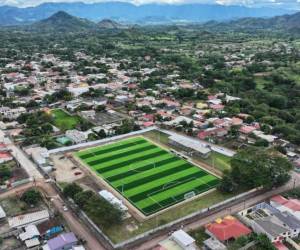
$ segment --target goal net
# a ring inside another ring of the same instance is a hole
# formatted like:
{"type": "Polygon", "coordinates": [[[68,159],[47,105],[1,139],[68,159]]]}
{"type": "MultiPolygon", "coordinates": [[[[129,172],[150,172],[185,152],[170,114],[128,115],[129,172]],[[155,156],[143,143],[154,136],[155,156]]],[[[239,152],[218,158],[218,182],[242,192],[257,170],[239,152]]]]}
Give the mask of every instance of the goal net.
{"type": "Polygon", "coordinates": [[[184,195],[184,199],[186,200],[191,198],[195,196],[196,195],[194,191],[190,191],[192,192],[189,192],[185,194],[184,195]]]}

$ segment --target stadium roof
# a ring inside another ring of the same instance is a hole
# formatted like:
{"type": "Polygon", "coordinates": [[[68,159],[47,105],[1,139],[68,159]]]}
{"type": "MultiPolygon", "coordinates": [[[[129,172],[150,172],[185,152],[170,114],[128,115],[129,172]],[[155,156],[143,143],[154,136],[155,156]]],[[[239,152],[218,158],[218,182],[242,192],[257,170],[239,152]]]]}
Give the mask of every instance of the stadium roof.
{"type": "Polygon", "coordinates": [[[169,139],[179,144],[183,145],[183,146],[199,152],[202,154],[207,154],[212,151],[207,147],[201,143],[201,142],[194,139],[191,139],[184,136],[178,135],[172,135],[169,139]]]}

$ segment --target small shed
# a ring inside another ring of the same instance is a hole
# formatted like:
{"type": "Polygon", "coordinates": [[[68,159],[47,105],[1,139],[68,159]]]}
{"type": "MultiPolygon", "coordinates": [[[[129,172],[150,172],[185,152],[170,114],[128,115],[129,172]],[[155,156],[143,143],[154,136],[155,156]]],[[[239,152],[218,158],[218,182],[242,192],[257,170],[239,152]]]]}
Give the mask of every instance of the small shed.
{"type": "Polygon", "coordinates": [[[205,247],[205,249],[210,250],[225,250],[227,249],[225,245],[218,240],[214,238],[210,238],[206,240],[203,243],[205,247]]]}
{"type": "Polygon", "coordinates": [[[171,236],[172,241],[173,240],[181,247],[185,250],[194,250],[196,249],[195,240],[188,234],[182,230],[177,230],[179,231],[175,231],[171,236]]]}
{"type": "Polygon", "coordinates": [[[25,244],[27,248],[30,248],[40,245],[40,242],[38,238],[34,238],[34,239],[27,240],[26,239],[25,244]]]}

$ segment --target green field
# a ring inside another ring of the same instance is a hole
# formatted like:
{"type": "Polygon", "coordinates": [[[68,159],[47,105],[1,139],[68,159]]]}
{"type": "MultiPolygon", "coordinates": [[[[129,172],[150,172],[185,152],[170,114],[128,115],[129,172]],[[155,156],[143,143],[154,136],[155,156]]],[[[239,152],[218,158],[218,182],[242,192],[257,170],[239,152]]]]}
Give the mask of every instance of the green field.
{"type": "Polygon", "coordinates": [[[94,171],[137,208],[145,215],[150,215],[186,199],[188,194],[192,194],[192,191],[196,195],[207,191],[215,187],[219,182],[218,178],[210,174],[198,167],[184,160],[164,149],[163,149],[142,137],[135,137],[114,143],[85,150],[76,153],[77,157],[94,171]]]}
{"type": "Polygon", "coordinates": [[[50,111],[53,117],[54,121],[54,126],[55,126],[64,131],[67,130],[74,129],[80,121],[81,118],[80,117],[75,115],[75,116],[69,114],[63,110],[61,109],[55,109],[50,111]]]}
{"type": "Polygon", "coordinates": [[[210,156],[206,159],[201,159],[201,161],[202,161],[221,171],[230,170],[231,168],[231,163],[230,165],[231,157],[227,156],[221,154],[216,152],[212,152],[210,156]]]}

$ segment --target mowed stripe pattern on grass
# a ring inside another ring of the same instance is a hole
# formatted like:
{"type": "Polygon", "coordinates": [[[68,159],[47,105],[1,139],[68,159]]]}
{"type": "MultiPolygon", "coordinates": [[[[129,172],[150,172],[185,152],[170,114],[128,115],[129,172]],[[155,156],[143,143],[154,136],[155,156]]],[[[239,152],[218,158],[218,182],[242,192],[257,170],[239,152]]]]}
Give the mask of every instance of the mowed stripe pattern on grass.
{"type": "Polygon", "coordinates": [[[213,188],[218,184],[219,180],[214,176],[158,146],[142,137],[135,137],[106,145],[84,150],[75,154],[87,165],[137,208],[146,215],[150,215],[179,202],[184,200],[187,193],[194,192],[196,195],[207,191],[213,188]]]}

